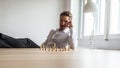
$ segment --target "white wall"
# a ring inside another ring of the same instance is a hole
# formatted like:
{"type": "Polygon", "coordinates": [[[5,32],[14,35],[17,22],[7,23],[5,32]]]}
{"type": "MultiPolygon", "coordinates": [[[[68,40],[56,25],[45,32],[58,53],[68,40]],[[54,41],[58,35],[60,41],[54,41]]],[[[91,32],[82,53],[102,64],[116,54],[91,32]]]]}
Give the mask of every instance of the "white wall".
{"type": "Polygon", "coordinates": [[[65,10],[65,0],[0,0],[0,33],[3,33],[16,38],[24,38],[26,37],[31,39],[39,45],[45,40],[49,32],[52,28],[54,28],[58,27],[59,20],[59,16],[60,12],[63,12],[61,11],[65,10]]]}

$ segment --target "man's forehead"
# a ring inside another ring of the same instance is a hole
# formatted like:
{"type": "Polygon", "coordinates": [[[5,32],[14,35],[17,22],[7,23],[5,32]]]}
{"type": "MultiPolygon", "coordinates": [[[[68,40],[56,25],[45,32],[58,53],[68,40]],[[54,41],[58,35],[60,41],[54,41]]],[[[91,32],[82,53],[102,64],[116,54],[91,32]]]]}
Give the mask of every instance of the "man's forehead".
{"type": "Polygon", "coordinates": [[[70,19],[70,17],[68,16],[61,16],[61,19],[70,19]]]}

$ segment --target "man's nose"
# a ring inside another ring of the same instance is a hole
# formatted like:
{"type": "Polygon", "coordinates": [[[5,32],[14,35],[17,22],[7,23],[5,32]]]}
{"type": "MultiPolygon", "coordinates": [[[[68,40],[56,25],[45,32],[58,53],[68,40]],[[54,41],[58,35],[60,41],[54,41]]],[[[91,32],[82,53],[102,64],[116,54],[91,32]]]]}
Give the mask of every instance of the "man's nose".
{"type": "Polygon", "coordinates": [[[62,25],[65,25],[65,22],[62,22],[62,25]]]}

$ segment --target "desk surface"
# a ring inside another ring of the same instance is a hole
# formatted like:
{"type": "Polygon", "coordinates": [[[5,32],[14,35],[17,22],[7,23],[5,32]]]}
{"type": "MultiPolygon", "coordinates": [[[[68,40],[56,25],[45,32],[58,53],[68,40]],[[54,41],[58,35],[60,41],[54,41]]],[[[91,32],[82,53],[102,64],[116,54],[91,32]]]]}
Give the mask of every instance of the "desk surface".
{"type": "Polygon", "coordinates": [[[21,48],[15,49],[17,48],[14,48],[10,49],[0,49],[0,68],[80,68],[80,54],[78,52],[80,51],[65,51],[61,52],[60,50],[60,52],[44,51],[40,51],[40,49],[38,48],[21,48]]]}
{"type": "Polygon", "coordinates": [[[120,68],[120,51],[106,50],[90,49],[81,48],[75,51],[63,52],[49,52],[41,51],[37,48],[17,48],[19,49],[12,48],[14,49],[0,49],[0,68],[120,68]]]}

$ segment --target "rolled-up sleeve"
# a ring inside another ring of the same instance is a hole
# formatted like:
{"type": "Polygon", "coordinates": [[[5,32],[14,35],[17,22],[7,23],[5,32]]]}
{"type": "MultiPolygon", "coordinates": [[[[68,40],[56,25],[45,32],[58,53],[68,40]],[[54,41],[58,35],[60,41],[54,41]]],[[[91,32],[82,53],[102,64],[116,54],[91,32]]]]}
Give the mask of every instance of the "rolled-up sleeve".
{"type": "Polygon", "coordinates": [[[77,34],[76,30],[73,28],[72,29],[72,34],[69,38],[69,41],[68,42],[71,48],[75,50],[76,50],[77,46],[78,47],[77,34]]]}
{"type": "Polygon", "coordinates": [[[44,40],[46,41],[42,43],[42,45],[46,45],[51,39],[53,35],[54,35],[56,31],[52,29],[49,33],[46,40],[44,40]]]}

